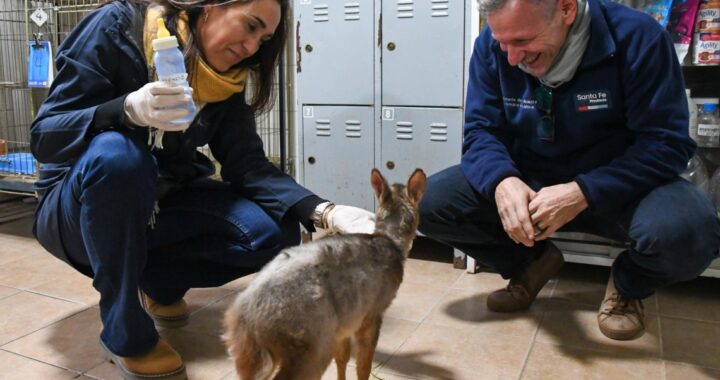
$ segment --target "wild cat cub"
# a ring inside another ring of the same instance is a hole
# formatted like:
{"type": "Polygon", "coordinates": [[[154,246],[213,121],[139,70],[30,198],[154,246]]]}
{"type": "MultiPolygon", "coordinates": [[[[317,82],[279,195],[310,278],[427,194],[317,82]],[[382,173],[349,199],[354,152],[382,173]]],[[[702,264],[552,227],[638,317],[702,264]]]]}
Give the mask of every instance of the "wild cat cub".
{"type": "Polygon", "coordinates": [[[422,170],[416,169],[410,177],[406,186],[395,184],[390,187],[377,169],[372,169],[371,183],[379,202],[376,217],[376,227],[373,234],[336,235],[284,250],[258,273],[246,290],[241,293],[226,313],[224,341],[235,361],[237,372],[242,380],[271,379],[293,379],[304,380],[319,379],[335,356],[339,380],[345,379],[345,371],[350,355],[350,337],[354,336],[356,343],[357,376],[361,380],[368,380],[383,315],[395,296],[403,277],[403,265],[414,240],[418,223],[418,204],[426,186],[426,176],[422,170]]]}

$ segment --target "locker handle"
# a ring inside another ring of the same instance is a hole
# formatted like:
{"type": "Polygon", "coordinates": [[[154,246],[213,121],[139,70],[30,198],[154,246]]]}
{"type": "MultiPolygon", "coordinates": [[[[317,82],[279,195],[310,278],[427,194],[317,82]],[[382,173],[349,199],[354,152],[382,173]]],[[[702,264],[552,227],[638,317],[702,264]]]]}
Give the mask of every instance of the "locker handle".
{"type": "Polygon", "coordinates": [[[306,52],[310,53],[311,52],[313,51],[313,47],[309,44],[308,43],[305,47],[306,52]]]}
{"type": "Polygon", "coordinates": [[[316,162],[316,160],[314,156],[310,156],[309,158],[308,156],[308,163],[312,165],[316,162]]]}
{"type": "Polygon", "coordinates": [[[395,168],[395,163],[393,161],[389,161],[386,163],[386,167],[391,170],[395,168]]]}
{"type": "Polygon", "coordinates": [[[390,51],[394,51],[396,47],[396,44],[393,42],[389,42],[387,45],[387,49],[390,51]]]}

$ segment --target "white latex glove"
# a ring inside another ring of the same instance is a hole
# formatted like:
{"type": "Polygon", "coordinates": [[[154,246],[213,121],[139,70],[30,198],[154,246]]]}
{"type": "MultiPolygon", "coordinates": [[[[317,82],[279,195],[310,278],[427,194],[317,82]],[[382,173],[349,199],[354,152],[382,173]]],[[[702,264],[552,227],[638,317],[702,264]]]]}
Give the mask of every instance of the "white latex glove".
{"type": "Polygon", "coordinates": [[[150,126],[165,131],[185,131],[189,126],[189,124],[178,124],[173,121],[188,115],[187,105],[192,101],[192,88],[175,85],[160,81],[156,81],[148,83],[138,90],[131,93],[126,97],[124,104],[126,114],[132,123],[139,126],[150,126]]]}
{"type": "Polygon", "coordinates": [[[375,214],[361,208],[350,206],[336,205],[328,212],[327,219],[327,224],[331,233],[365,233],[370,234],[374,232],[375,226],[375,214]]]}

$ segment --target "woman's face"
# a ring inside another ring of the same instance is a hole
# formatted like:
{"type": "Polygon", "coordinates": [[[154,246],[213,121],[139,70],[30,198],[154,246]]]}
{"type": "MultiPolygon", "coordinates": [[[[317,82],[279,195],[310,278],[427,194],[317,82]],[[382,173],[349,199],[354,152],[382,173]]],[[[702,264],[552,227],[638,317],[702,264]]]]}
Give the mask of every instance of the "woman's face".
{"type": "Polygon", "coordinates": [[[244,3],[237,2],[227,6],[209,6],[205,8],[198,21],[198,31],[201,50],[206,62],[216,71],[222,73],[244,60],[254,55],[259,49],[262,43],[271,39],[280,22],[281,12],[280,3],[276,0],[255,0],[244,3]]]}

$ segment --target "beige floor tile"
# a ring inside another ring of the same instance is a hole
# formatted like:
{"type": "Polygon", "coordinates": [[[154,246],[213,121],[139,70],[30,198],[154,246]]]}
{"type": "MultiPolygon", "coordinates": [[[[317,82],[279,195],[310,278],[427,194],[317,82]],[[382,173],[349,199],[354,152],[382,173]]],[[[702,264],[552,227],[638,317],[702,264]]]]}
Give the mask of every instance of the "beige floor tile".
{"type": "Polygon", "coordinates": [[[17,340],[4,346],[3,349],[46,363],[76,371],[83,372],[100,364],[103,360],[99,343],[99,335],[102,328],[98,309],[90,308],[17,340]]]}
{"type": "Polygon", "coordinates": [[[0,346],[35,331],[52,323],[76,313],[87,307],[86,306],[31,293],[22,292],[0,300],[0,308],[3,312],[0,315],[0,346]]]}
{"type": "Polygon", "coordinates": [[[486,304],[488,294],[466,289],[451,289],[450,291],[433,311],[424,323],[429,324],[457,328],[490,335],[499,334],[507,336],[528,337],[534,334],[542,315],[542,307],[539,307],[541,300],[536,300],[536,304],[527,311],[519,313],[496,313],[488,310],[486,304]]]}
{"type": "Polygon", "coordinates": [[[0,266],[31,257],[35,257],[42,254],[50,254],[45,252],[33,238],[17,237],[0,234],[2,238],[0,245],[0,266]]]}
{"type": "Polygon", "coordinates": [[[16,289],[10,287],[0,286],[0,299],[2,299],[11,296],[20,292],[21,290],[16,289]]]}
{"type": "Polygon", "coordinates": [[[11,353],[0,350],[0,379],[5,380],[27,380],[31,379],[54,380],[60,380],[73,379],[79,375],[76,373],[59,368],[11,353]]]}
{"type": "Polygon", "coordinates": [[[0,285],[4,285],[11,286],[22,289],[30,289],[46,283],[50,280],[63,281],[68,277],[83,276],[69,266],[53,256],[49,254],[37,255],[8,263],[0,266],[0,285]]]}
{"type": "Polygon", "coordinates": [[[572,347],[617,353],[623,353],[630,356],[648,359],[656,359],[660,357],[660,345],[658,319],[656,314],[647,314],[645,319],[646,325],[646,332],[635,340],[627,341],[618,341],[607,338],[600,332],[597,322],[597,308],[590,305],[585,305],[556,301],[548,301],[544,307],[545,311],[536,340],[539,342],[560,345],[566,347],[572,347]]]}
{"type": "Polygon", "coordinates": [[[406,261],[403,282],[414,282],[424,284],[430,284],[438,286],[447,287],[453,285],[463,273],[463,270],[453,268],[451,263],[433,261],[410,258],[406,261]]]}
{"type": "Polygon", "coordinates": [[[485,293],[489,293],[498,289],[504,288],[507,285],[508,281],[502,278],[499,274],[493,273],[483,272],[471,274],[472,273],[463,272],[459,278],[452,286],[452,288],[465,289],[485,293]]]}
{"type": "Polygon", "coordinates": [[[234,293],[232,290],[221,288],[196,288],[190,289],[184,298],[188,305],[190,313],[194,313],[209,305],[210,305],[234,293]]]}
{"type": "Polygon", "coordinates": [[[424,284],[412,282],[403,282],[399,288],[397,296],[385,314],[388,317],[398,318],[416,322],[420,322],[429,315],[431,311],[440,301],[449,288],[437,286],[430,284],[424,284]]]}
{"type": "Polygon", "coordinates": [[[669,317],[661,317],[662,334],[664,359],[672,361],[679,362],[716,369],[720,369],[720,324],[671,318],[669,317]]]}
{"type": "Polygon", "coordinates": [[[633,356],[617,352],[604,352],[539,343],[533,346],[521,378],[529,380],[534,379],[544,380],[549,379],[636,379],[640,380],[653,379],[662,379],[663,364],[661,360],[633,356]]]}
{"type": "Polygon", "coordinates": [[[716,370],[700,367],[677,363],[669,362],[665,361],[666,380],[705,380],[720,379],[720,370],[716,370]]]}
{"type": "Polygon", "coordinates": [[[215,337],[219,337],[223,331],[222,323],[225,312],[235,298],[231,296],[228,296],[208,305],[192,314],[188,325],[181,329],[184,331],[199,333],[215,337]]]}
{"type": "Polygon", "coordinates": [[[161,334],[179,353],[182,357],[186,366],[188,377],[190,379],[217,380],[221,379],[233,370],[234,366],[227,353],[224,346],[221,341],[219,336],[213,337],[204,334],[200,334],[179,330],[174,330],[166,329],[161,334]]]}
{"type": "Polygon", "coordinates": [[[530,345],[530,337],[520,338],[497,336],[490,337],[480,334],[474,334],[463,329],[422,324],[390,359],[380,368],[380,372],[423,379],[479,379],[488,378],[507,379],[518,377],[530,345]]]}
{"type": "Polygon", "coordinates": [[[720,322],[720,292],[716,291],[720,288],[720,279],[712,278],[699,278],[689,282],[674,285],[659,290],[658,295],[658,307],[660,315],[675,317],[707,321],[720,322]]]}
{"type": "Polygon", "coordinates": [[[610,268],[606,267],[585,265],[570,263],[566,263],[561,271],[553,294],[553,298],[571,302],[599,306],[603,299],[607,283],[610,273],[610,268]]]}
{"type": "MultiPolygon", "coordinates": [[[[40,293],[46,295],[71,301],[87,305],[94,305],[98,304],[100,297],[99,293],[92,285],[92,279],[74,271],[69,273],[65,273],[59,276],[55,276],[50,280],[28,288],[29,291],[40,293]]],[[[58,262],[58,265],[65,265],[58,262]]]]}
{"type": "Polygon", "coordinates": [[[222,286],[220,288],[227,289],[234,291],[239,291],[245,289],[249,284],[252,280],[254,278],[255,274],[251,274],[246,276],[245,276],[235,280],[222,286]]]}
{"type": "Polygon", "coordinates": [[[96,379],[109,380],[123,380],[119,370],[118,370],[114,364],[106,361],[105,361],[100,364],[86,372],[85,374],[91,377],[96,379]]]}

